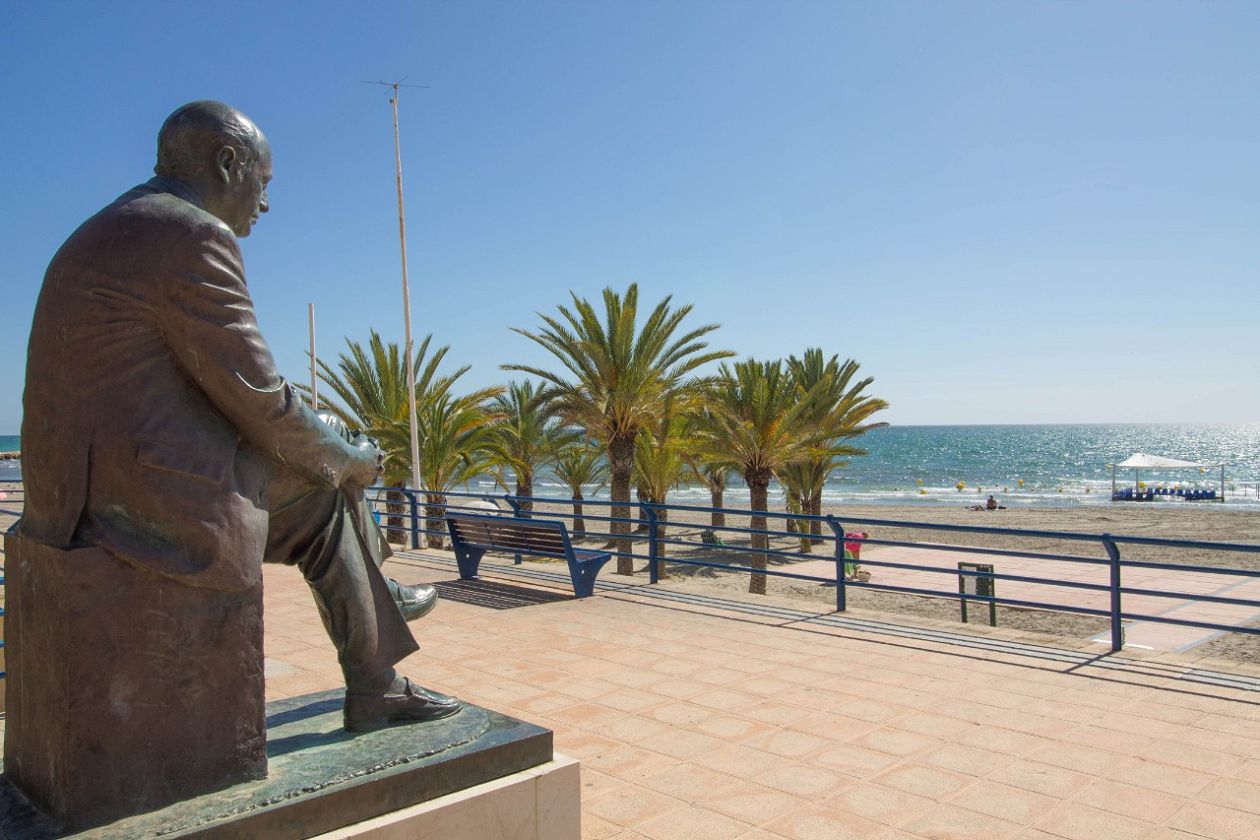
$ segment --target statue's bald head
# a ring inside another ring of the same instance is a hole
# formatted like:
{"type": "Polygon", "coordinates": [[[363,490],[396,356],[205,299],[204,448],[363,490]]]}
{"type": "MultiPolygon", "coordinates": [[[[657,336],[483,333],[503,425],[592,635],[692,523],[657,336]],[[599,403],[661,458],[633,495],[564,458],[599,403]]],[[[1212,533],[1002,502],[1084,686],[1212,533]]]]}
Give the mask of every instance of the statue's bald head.
{"type": "Polygon", "coordinates": [[[248,236],[260,213],[266,213],[269,207],[266,188],[272,177],[270,149],[266,139],[253,122],[235,109],[221,102],[203,100],[189,103],[179,108],[166,119],[159,133],[157,163],[154,170],[158,176],[182,180],[196,195],[200,206],[224,222],[239,236],[248,236]]]}
{"type": "Polygon", "coordinates": [[[157,175],[185,179],[203,176],[213,168],[216,153],[224,146],[232,146],[240,154],[250,159],[258,157],[262,134],[250,119],[235,109],[221,102],[210,100],[199,100],[181,106],[166,119],[159,132],[157,162],[154,170],[157,175]]]}

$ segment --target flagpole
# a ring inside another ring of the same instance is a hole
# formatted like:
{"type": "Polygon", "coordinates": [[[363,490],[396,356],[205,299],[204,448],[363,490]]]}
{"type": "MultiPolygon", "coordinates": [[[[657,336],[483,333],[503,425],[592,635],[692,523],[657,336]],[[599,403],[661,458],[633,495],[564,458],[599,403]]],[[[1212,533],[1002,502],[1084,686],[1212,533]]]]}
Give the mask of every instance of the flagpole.
{"type": "Polygon", "coordinates": [[[411,459],[411,478],[413,489],[421,490],[419,442],[418,438],[415,376],[407,261],[407,255],[398,116],[398,100],[400,83],[391,83],[394,92],[389,101],[392,107],[396,165],[396,174],[402,277],[402,288],[405,334],[405,352],[408,388],[411,459]]]}

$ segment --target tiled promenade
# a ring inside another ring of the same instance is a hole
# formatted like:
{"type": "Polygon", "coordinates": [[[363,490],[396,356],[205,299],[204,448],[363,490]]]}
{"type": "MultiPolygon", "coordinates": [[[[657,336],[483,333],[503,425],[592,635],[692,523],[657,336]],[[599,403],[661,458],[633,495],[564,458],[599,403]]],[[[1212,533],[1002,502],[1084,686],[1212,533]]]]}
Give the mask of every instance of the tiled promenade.
{"type": "MultiPolygon", "coordinates": [[[[594,598],[572,601],[562,565],[484,566],[477,584],[460,584],[449,555],[404,553],[387,570],[403,582],[437,581],[446,600],[415,628],[424,649],[405,663],[406,672],[431,686],[555,729],[558,750],[582,760],[585,838],[818,838],[1027,838],[1260,838],[1260,668],[1178,658],[1098,658],[1097,645],[1078,650],[1040,646],[1015,633],[941,625],[934,631],[862,617],[810,614],[794,602],[745,596],[731,602],[646,586],[643,577],[625,579],[605,571],[594,598]]],[[[266,569],[268,693],[273,698],[337,687],[340,674],[305,585],[289,568],[266,569]]]]}

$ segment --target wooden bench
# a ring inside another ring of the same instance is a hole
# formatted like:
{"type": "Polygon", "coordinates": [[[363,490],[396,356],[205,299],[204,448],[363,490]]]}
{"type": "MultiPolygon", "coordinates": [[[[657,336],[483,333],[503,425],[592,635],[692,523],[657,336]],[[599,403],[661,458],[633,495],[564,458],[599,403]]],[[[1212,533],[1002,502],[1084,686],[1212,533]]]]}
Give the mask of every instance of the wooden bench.
{"type": "Polygon", "coordinates": [[[446,521],[462,580],[476,578],[481,559],[486,551],[500,551],[563,559],[567,561],[576,598],[591,596],[598,571],[613,557],[610,552],[576,549],[572,545],[564,523],[556,520],[511,518],[502,516],[455,513],[447,511],[446,521]]]}

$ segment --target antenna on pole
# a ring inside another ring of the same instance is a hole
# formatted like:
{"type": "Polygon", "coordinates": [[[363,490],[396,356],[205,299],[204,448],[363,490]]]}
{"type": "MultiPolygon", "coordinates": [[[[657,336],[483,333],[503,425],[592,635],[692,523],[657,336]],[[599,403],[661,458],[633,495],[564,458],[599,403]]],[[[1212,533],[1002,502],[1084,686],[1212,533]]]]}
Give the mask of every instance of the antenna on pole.
{"type": "Polygon", "coordinates": [[[313,410],[318,410],[319,406],[318,397],[318,382],[316,372],[317,365],[316,358],[315,319],[315,309],[313,303],[308,303],[308,322],[310,346],[309,354],[310,358],[311,393],[311,406],[313,410]]]}
{"type": "Polygon", "coordinates": [[[417,88],[425,86],[402,84],[407,77],[395,82],[364,82],[368,84],[378,84],[392,89],[389,101],[392,108],[395,152],[396,175],[402,278],[402,288],[405,334],[405,353],[407,372],[411,458],[411,485],[417,490],[421,489],[419,444],[418,440],[415,373],[409,290],[401,159],[399,137],[398,104],[400,88],[405,87],[417,88]]]}

